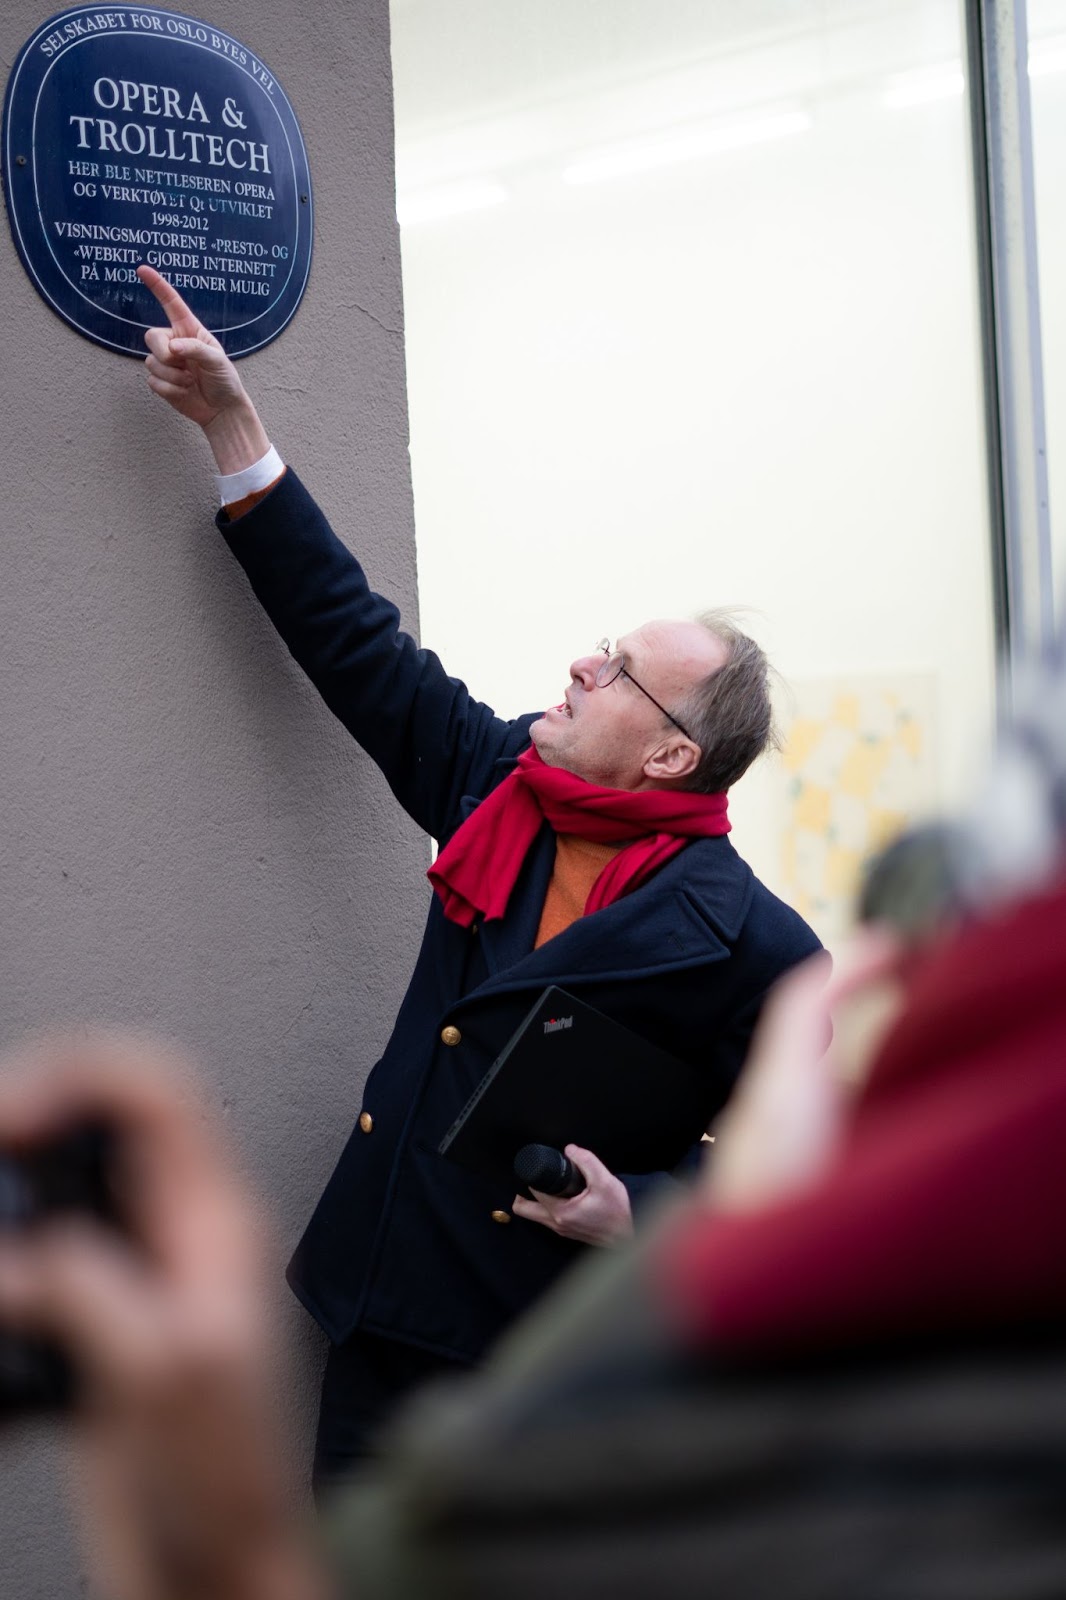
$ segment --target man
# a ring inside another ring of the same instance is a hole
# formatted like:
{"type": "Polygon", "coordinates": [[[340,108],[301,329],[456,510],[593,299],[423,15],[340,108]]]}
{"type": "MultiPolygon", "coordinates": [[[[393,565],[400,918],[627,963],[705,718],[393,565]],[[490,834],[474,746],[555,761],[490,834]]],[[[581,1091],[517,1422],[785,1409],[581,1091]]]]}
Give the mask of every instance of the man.
{"type": "Polygon", "coordinates": [[[470,1364],[587,1244],[608,1244],[631,1231],[632,1202],[655,1183],[655,1175],[615,1176],[589,1151],[568,1147],[587,1184],[573,1199],[526,1198],[460,1170],[436,1154],[438,1143],[545,986],[555,983],[707,1073],[709,1116],[723,1105],[739,1070],[762,999],[778,975],[818,947],[811,929],[756,881],[728,843],[725,792],[768,742],[771,725],[765,660],[752,642],[724,623],[651,622],[610,648],[575,660],[562,704],[541,715],[503,722],[400,630],[395,607],[369,590],[362,570],[273,448],[231,362],[158,273],[140,268],[171,324],[148,332],[148,379],[153,391],[205,431],[220,474],[220,528],[281,636],[335,714],[377,762],[403,806],[442,847],[431,874],[435,890],[420,956],[385,1055],[369,1077],[353,1133],[299,1246],[289,1274],[297,1294],[331,1339],[315,1463],[319,1482],[346,1470],[385,1408],[412,1383],[446,1367],[470,1364]]]}

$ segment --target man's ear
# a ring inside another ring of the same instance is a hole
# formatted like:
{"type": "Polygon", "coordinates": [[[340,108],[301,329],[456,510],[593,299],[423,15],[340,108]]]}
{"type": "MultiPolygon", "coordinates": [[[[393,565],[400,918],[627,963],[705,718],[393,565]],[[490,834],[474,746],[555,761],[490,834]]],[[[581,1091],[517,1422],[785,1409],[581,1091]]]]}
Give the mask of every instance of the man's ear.
{"type": "Polygon", "coordinates": [[[669,740],[657,748],[644,764],[643,773],[648,780],[658,783],[675,783],[688,777],[697,769],[701,755],[700,747],[685,736],[679,734],[670,736],[669,740]]]}

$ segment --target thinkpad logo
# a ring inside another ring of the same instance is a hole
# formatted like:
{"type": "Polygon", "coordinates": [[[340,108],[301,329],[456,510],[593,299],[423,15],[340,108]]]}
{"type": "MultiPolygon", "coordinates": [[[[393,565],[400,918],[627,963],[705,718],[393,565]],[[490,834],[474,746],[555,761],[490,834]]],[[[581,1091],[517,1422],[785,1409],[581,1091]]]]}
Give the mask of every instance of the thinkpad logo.
{"type": "Polygon", "coordinates": [[[573,1016],[547,1019],[544,1023],[544,1033],[547,1034],[558,1032],[572,1027],[573,1021],[573,1016]]]}

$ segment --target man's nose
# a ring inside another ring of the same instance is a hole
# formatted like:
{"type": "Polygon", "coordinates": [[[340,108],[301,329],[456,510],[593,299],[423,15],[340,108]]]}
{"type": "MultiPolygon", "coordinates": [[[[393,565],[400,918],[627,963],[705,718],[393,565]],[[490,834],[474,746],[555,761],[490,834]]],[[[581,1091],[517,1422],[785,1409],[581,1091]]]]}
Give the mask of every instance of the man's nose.
{"type": "Polygon", "coordinates": [[[596,673],[602,660],[602,655],[594,653],[578,658],[572,662],[569,669],[571,678],[575,681],[579,682],[584,689],[588,690],[595,686],[596,673]]]}

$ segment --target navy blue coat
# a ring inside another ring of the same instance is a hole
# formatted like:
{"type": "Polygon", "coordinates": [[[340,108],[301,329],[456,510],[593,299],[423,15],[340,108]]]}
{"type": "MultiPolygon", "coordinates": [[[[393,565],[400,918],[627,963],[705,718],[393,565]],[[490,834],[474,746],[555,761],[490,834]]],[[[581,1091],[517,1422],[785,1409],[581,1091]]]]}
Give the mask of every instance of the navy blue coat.
{"type": "MultiPolygon", "coordinates": [[[[504,1226],[492,1214],[509,1211],[515,1189],[472,1176],[436,1154],[436,1147],[503,1045],[547,984],[558,984],[707,1073],[712,1110],[723,1105],[738,1074],[763,997],[780,973],[819,947],[805,922],[761,885],[724,836],[690,843],[647,883],[534,950],[533,943],[554,859],[554,837],[546,824],[526,863],[504,919],[469,930],[448,921],[433,894],[419,958],[385,1053],[366,1081],[362,1104],[352,1108],[355,1127],[293,1259],[289,1279],[301,1300],[335,1343],[358,1328],[464,1360],[473,1360],[583,1249],[515,1216],[504,1226]],[[459,1030],[458,1045],[441,1040],[445,1027],[459,1030]]],[[[475,807],[513,768],[535,716],[504,722],[400,629],[396,607],[370,590],[363,573],[291,470],[266,498],[238,522],[218,524],[281,637],[335,714],[381,768],[398,800],[421,827],[443,844],[475,807]]],[[[634,1196],[642,1180],[626,1179],[634,1196]]]]}

